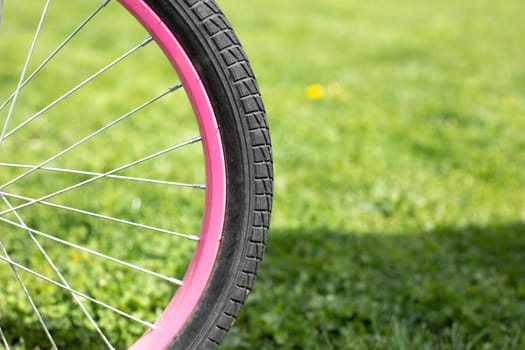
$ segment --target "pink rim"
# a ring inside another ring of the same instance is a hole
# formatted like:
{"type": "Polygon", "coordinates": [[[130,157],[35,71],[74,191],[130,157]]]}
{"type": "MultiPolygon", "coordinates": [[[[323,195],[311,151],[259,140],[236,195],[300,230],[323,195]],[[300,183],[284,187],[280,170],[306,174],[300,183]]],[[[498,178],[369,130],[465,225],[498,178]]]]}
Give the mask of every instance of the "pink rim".
{"type": "Polygon", "coordinates": [[[224,221],[226,197],[225,188],[226,180],[222,145],[214,113],[206,91],[194,67],[180,44],[163,22],[143,0],[118,0],[121,4],[131,12],[153,37],[170,61],[180,77],[191,102],[200,130],[205,158],[206,176],[206,189],[205,208],[201,226],[200,239],[189,267],[183,279],[183,284],[178,290],[162,314],[155,323],[156,328],[145,333],[130,349],[163,349],[167,347],[186,322],[195,308],[204,290],[211,273],[218,252],[224,221]]]}

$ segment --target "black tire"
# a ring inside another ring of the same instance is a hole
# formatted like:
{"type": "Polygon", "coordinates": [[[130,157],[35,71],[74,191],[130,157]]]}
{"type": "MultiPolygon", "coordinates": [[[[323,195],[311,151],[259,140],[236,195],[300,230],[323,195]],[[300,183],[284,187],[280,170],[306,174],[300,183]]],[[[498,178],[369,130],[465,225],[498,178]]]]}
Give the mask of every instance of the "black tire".
{"type": "Polygon", "coordinates": [[[205,291],[189,320],[170,345],[168,349],[215,349],[234,322],[252,287],[265,250],[272,206],[272,187],[273,171],[270,139],[265,112],[256,80],[238,40],[225,17],[213,0],[147,0],[148,4],[167,25],[180,42],[197,69],[213,105],[222,137],[226,163],[227,187],[226,219],[219,254],[205,291]]]}

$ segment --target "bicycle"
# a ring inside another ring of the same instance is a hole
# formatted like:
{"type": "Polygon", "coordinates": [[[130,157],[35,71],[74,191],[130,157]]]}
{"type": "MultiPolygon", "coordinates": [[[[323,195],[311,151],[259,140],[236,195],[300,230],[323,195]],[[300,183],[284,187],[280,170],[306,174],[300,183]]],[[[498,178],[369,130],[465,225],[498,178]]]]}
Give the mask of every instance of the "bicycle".
{"type": "Polygon", "coordinates": [[[219,345],[236,318],[251,289],[264,252],[270,219],[273,175],[270,139],[264,108],[255,78],[244,52],[224,15],[212,0],[135,0],[69,1],[28,1],[3,2],[0,38],[0,127],[0,342],[5,348],[36,347],[52,348],[211,349],[219,345]],[[116,50],[123,53],[110,59],[116,50]]]}

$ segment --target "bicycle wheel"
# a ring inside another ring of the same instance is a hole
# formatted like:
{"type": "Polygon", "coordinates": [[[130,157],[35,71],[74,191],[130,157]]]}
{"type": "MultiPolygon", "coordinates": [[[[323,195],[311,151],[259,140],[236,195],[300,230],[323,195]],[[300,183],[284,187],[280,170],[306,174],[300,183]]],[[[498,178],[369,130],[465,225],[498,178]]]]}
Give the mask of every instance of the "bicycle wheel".
{"type": "Polygon", "coordinates": [[[0,40],[0,96],[6,96],[1,106],[0,173],[0,341],[6,348],[60,348],[205,349],[217,347],[235,320],[253,284],[264,251],[270,219],[273,175],[270,140],[264,109],[256,81],[241,46],[223,14],[212,0],[128,0],[93,2],[28,1],[5,2],[0,40]]]}

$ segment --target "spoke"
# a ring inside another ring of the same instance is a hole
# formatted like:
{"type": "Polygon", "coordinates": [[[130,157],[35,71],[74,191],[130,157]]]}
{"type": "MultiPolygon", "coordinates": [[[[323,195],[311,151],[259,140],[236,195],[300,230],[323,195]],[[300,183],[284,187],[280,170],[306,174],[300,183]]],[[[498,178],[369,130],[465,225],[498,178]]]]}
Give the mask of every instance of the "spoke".
{"type": "MultiPolygon", "coordinates": [[[[10,350],[11,349],[7,340],[1,327],[0,328],[0,338],[2,341],[6,350],[10,350]]],[[[1,1],[3,0],[0,0],[0,12],[1,10],[1,1]]],[[[1,11],[0,13],[0,20],[1,18],[1,11]]],[[[1,26],[1,21],[0,24],[1,26]]]]}
{"type": "MultiPolygon", "coordinates": [[[[39,35],[51,0],[47,0],[46,2],[30,48],[23,67],[19,82],[13,96],[11,105],[4,123],[0,137],[0,146],[2,143],[16,104],[16,101],[22,86],[23,81],[39,35]]],[[[48,328],[37,307],[14,265],[10,264],[13,271],[18,281],[33,309],[38,319],[41,324],[46,335],[54,349],[57,349],[56,343],[50,333],[48,328]]],[[[1,249],[6,259],[11,260],[7,251],[2,243],[0,242],[1,249]]],[[[2,339],[6,344],[7,342],[2,331],[2,339]]]]}
{"type": "MultiPolygon", "coordinates": [[[[11,221],[11,224],[16,224],[16,226],[26,230],[26,231],[32,240],[53,270],[65,286],[70,287],[70,286],[64,277],[40,243],[33,234],[32,230],[29,229],[17,211],[14,211],[13,213],[20,224],[17,224],[11,221]]],[[[82,302],[77,295],[71,293],[74,300],[79,306],[84,314],[88,319],[102,339],[110,349],[115,349],[111,344],[98,325],[94,320],[85,307],[82,302]]],[[[9,208],[13,208],[11,204],[6,197],[2,195],[2,198],[9,208]]]]}
{"type": "Polygon", "coordinates": [[[0,190],[16,182],[29,175],[35,171],[43,167],[49,163],[53,161],[86,142],[115,125],[126,119],[141,110],[150,105],[156,101],[172,92],[177,90],[183,86],[179,83],[153,98],[149,100],[113,121],[80,140],[36,166],[32,168],[1,186],[0,185],[0,190]]]}
{"type": "MultiPolygon", "coordinates": [[[[20,87],[20,90],[26,86],[34,77],[37,74],[48,64],[51,59],[55,57],[76,35],[83,28],[112,0],[103,0],[103,2],[99,5],[95,11],[88,16],[59,46],[53,51],[51,53],[23,82],[20,87]]],[[[7,104],[16,96],[14,91],[8,98],[5,102],[0,105],[0,111],[4,109],[7,104]]]]}
{"type": "Polygon", "coordinates": [[[26,297],[30,303],[32,308],[53,348],[53,349],[58,350],[57,346],[43,318],[38,309],[21,277],[16,268],[16,264],[9,262],[12,261],[5,247],[0,240],[0,248],[4,255],[0,255],[0,260],[3,260],[8,263],[11,267],[26,297]]]}
{"type": "MultiPolygon", "coordinates": [[[[128,225],[144,229],[150,230],[167,234],[188,239],[188,240],[199,241],[199,237],[194,235],[190,235],[168,230],[156,227],[138,223],[126,220],[100,214],[71,207],[66,206],[53,203],[41,200],[42,201],[38,201],[39,204],[53,207],[73,212],[90,216],[119,223],[128,225]]],[[[0,191],[0,195],[24,200],[28,202],[31,201],[35,201],[35,199],[30,197],[23,196],[0,191]]],[[[1,216],[0,220],[2,220],[1,216]]]]}
{"type": "Polygon", "coordinates": [[[4,135],[2,141],[9,137],[22,128],[64,100],[96,78],[127,57],[141,48],[145,46],[153,40],[150,36],[148,38],[103,68],[80,83],[72,89],[67,92],[47,106],[42,109],[38,112],[27,119],[9,132],[4,135]]]}
{"type": "MultiPolygon", "coordinates": [[[[13,208],[7,209],[1,212],[0,211],[0,215],[3,215],[48,199],[50,198],[80,187],[112,174],[126,169],[169,152],[200,141],[202,137],[198,136],[200,137],[195,137],[184,142],[167,148],[163,150],[140,159],[109,171],[100,175],[73,185],[51,193],[23,204],[17,206],[13,208]]],[[[5,186],[0,187],[0,190],[4,188],[5,186]]]]}
{"type": "Polygon", "coordinates": [[[22,87],[23,82],[35,47],[42,27],[44,22],[50,2],[50,0],[47,0],[43,10],[32,42],[24,64],[17,87],[14,93],[14,97],[12,98],[12,102],[9,109],[6,119],[4,123],[0,137],[0,147],[2,143],[15,107],[17,98],[22,87]]]}
{"type": "MultiPolygon", "coordinates": [[[[62,244],[79,250],[96,256],[104,259],[127,267],[131,269],[145,273],[154,277],[156,277],[177,285],[182,285],[182,281],[180,279],[172,278],[145,268],[141,267],[110,256],[70,242],[34,229],[28,227],[24,224],[18,224],[10,220],[0,217],[0,221],[7,223],[19,228],[62,244]]],[[[61,281],[66,285],[68,284],[64,281],[61,281]]]]}
{"type": "MultiPolygon", "coordinates": [[[[115,175],[108,175],[107,178],[109,178],[125,180],[141,182],[158,184],[174,186],[194,188],[197,189],[206,189],[205,185],[201,184],[193,184],[168,181],[161,180],[127,176],[115,175]]],[[[39,170],[42,170],[54,172],[70,173],[75,174],[91,176],[96,176],[101,175],[101,173],[69,169],[50,167],[40,167],[39,170]]],[[[0,166],[6,167],[17,168],[35,168],[34,165],[21,164],[13,163],[4,163],[0,162],[0,166]]]]}
{"type": "Polygon", "coordinates": [[[62,284],[47,277],[33,270],[14,261],[8,257],[4,256],[0,256],[0,260],[11,265],[32,275],[36,277],[60,288],[80,296],[80,297],[105,308],[127,318],[132,320],[145,326],[153,330],[156,328],[154,324],[140,319],[130,314],[116,308],[96,299],[78,291],[62,284]]]}

